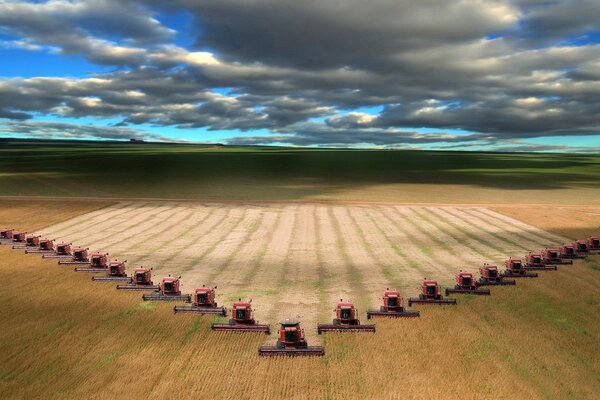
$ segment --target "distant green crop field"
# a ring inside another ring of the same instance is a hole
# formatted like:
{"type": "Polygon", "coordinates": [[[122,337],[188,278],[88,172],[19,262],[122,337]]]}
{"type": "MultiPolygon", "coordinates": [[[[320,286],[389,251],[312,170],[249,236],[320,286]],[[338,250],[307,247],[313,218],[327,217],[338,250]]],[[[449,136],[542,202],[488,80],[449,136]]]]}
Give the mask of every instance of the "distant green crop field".
{"type": "Polygon", "coordinates": [[[439,152],[379,150],[351,150],[242,147],[210,147],[206,146],[85,142],[1,141],[0,146],[0,196],[41,196],[144,197],[215,200],[331,200],[454,203],[547,203],[598,204],[600,197],[600,155],[533,154],[529,153],[439,152]]]}

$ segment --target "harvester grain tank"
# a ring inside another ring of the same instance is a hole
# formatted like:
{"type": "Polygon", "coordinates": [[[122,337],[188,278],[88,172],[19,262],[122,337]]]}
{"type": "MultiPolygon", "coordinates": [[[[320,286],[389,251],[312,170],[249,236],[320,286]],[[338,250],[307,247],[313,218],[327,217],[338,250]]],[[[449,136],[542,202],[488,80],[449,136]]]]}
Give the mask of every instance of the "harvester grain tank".
{"type": "Polygon", "coordinates": [[[106,276],[93,276],[91,281],[108,282],[131,282],[131,278],[127,276],[125,264],[126,264],[126,261],[119,261],[115,260],[109,262],[106,271],[106,276]]]}
{"type": "Polygon", "coordinates": [[[433,280],[425,279],[420,286],[421,293],[420,293],[418,298],[409,298],[409,306],[412,306],[412,304],[426,304],[449,305],[453,305],[457,304],[456,299],[447,298],[443,298],[440,288],[437,281],[433,280]]]}
{"type": "Polygon", "coordinates": [[[117,290],[138,291],[156,291],[160,289],[160,285],[154,285],[151,276],[151,269],[145,268],[135,268],[133,276],[129,284],[125,285],[116,285],[117,290]]]}
{"type": "Polygon", "coordinates": [[[263,332],[270,335],[270,325],[258,324],[253,315],[253,310],[251,306],[251,301],[243,301],[239,298],[238,302],[235,302],[231,310],[231,318],[228,323],[211,323],[212,330],[217,331],[251,332],[263,332]]]}
{"type": "Polygon", "coordinates": [[[385,317],[408,318],[420,317],[420,312],[415,310],[406,310],[402,298],[398,290],[391,290],[387,288],[383,296],[383,303],[378,310],[369,310],[367,313],[367,318],[370,319],[373,317],[385,317]]]}
{"type": "Polygon", "coordinates": [[[484,295],[490,295],[490,290],[486,288],[478,288],[478,283],[474,278],[472,273],[460,271],[455,277],[456,285],[452,288],[446,288],[445,292],[447,296],[451,294],[461,294],[484,295]]]}
{"type": "Polygon", "coordinates": [[[540,271],[549,270],[557,270],[557,265],[545,265],[542,254],[538,253],[531,252],[526,255],[524,269],[529,271],[534,270],[542,270],[540,271]]]}
{"type": "Polygon", "coordinates": [[[191,295],[187,294],[182,294],[180,288],[180,277],[176,278],[170,276],[163,278],[159,289],[156,293],[150,294],[145,294],[141,296],[144,301],[180,301],[191,302],[191,295]]]}
{"type": "Polygon", "coordinates": [[[309,346],[305,339],[303,330],[300,326],[299,320],[291,319],[286,319],[282,321],[276,346],[263,346],[259,348],[259,355],[264,356],[324,356],[324,348],[320,346],[309,346]]]}
{"type": "Polygon", "coordinates": [[[526,278],[533,278],[538,277],[538,274],[534,272],[529,272],[524,269],[523,265],[522,260],[509,258],[508,260],[505,260],[505,270],[502,275],[503,277],[526,278]]]}
{"type": "Polygon", "coordinates": [[[485,264],[479,270],[480,274],[480,278],[478,282],[478,286],[490,286],[511,285],[515,285],[516,281],[513,279],[505,279],[503,275],[498,270],[497,266],[485,264]]]}
{"type": "Polygon", "coordinates": [[[193,304],[190,306],[174,306],[174,313],[214,314],[218,314],[223,316],[227,315],[224,307],[219,307],[215,299],[217,287],[208,287],[204,286],[196,289],[193,298],[193,304]]]}
{"type": "Polygon", "coordinates": [[[92,253],[89,259],[89,265],[85,267],[76,267],[74,272],[91,273],[99,273],[106,272],[108,267],[108,253],[104,254],[105,253],[92,253]]]}
{"type": "Polygon", "coordinates": [[[89,264],[90,260],[89,259],[89,255],[88,253],[89,249],[85,248],[77,247],[73,249],[72,254],[71,260],[63,261],[59,261],[58,264],[65,265],[78,265],[89,264]]]}
{"type": "Polygon", "coordinates": [[[39,244],[37,249],[29,249],[25,250],[25,253],[30,254],[52,254],[54,251],[54,242],[53,240],[45,239],[40,239],[39,244]]]}
{"type": "Polygon", "coordinates": [[[560,257],[559,249],[555,248],[547,248],[542,251],[542,256],[544,264],[549,265],[568,265],[573,263],[572,259],[565,260],[560,257]]]}
{"type": "Polygon", "coordinates": [[[357,310],[352,303],[347,301],[345,303],[341,298],[334,311],[335,313],[335,317],[332,322],[332,324],[318,324],[317,329],[318,334],[325,332],[333,332],[337,331],[346,332],[375,332],[375,325],[367,325],[361,324],[357,314],[358,314],[357,310]]]}
{"type": "Polygon", "coordinates": [[[41,257],[46,258],[72,258],[71,244],[62,242],[57,244],[54,250],[54,254],[45,254],[41,257]]]}

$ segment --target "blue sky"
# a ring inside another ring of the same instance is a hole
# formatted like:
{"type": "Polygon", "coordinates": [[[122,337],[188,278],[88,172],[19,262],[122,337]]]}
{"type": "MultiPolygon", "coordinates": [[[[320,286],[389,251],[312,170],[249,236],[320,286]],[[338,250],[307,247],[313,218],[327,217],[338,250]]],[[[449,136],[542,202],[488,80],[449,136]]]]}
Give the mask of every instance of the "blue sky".
{"type": "Polygon", "coordinates": [[[108,140],[136,138],[163,141],[217,142],[230,144],[475,150],[597,152],[600,148],[600,2],[587,0],[532,2],[517,0],[481,0],[408,2],[392,0],[329,2],[263,0],[249,3],[238,0],[175,0],[162,7],[149,0],[135,0],[125,3],[114,0],[1,1],[0,6],[0,129],[0,136],[108,140]]]}

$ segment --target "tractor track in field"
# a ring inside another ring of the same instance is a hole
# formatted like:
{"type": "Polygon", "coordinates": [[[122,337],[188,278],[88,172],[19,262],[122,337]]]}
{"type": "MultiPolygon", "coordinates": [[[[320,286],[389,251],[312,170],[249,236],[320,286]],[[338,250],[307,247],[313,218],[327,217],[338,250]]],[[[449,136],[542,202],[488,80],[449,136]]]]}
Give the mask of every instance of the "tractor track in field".
{"type": "Polygon", "coordinates": [[[188,293],[203,285],[218,285],[217,301],[228,308],[237,298],[253,299],[255,318],[271,325],[284,317],[298,317],[302,320],[307,337],[312,344],[322,341],[314,328],[318,322],[330,321],[336,301],[343,299],[354,301],[361,314],[379,305],[382,291],[387,287],[396,287],[405,297],[414,295],[421,279],[425,277],[437,279],[442,285],[450,284],[457,269],[464,269],[474,272],[485,262],[499,264],[509,256],[520,256],[528,246],[555,245],[558,237],[498,213],[477,207],[427,207],[420,205],[379,204],[375,205],[307,202],[253,203],[243,206],[228,202],[187,202],[179,204],[167,201],[134,203],[127,201],[85,214],[43,230],[49,237],[60,234],[60,239],[111,253],[111,258],[129,259],[128,270],[142,265],[154,268],[153,278],[156,282],[168,274],[182,276],[183,292],[188,293]]]}

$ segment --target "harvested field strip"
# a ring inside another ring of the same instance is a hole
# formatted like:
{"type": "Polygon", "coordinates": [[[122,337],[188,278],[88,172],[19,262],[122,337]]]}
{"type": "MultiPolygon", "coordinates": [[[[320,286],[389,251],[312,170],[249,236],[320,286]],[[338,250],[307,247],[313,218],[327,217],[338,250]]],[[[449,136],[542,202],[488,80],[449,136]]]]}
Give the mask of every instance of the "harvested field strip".
{"type": "Polygon", "coordinates": [[[534,234],[546,239],[551,243],[564,243],[566,238],[543,230],[515,219],[493,211],[486,208],[478,208],[478,211],[487,215],[493,218],[504,221],[508,224],[515,227],[520,229],[525,232],[534,234]]]}
{"type": "Polygon", "coordinates": [[[539,235],[529,241],[521,240],[536,229],[525,226],[520,228],[503,218],[500,223],[493,224],[488,214],[475,207],[468,208],[377,205],[270,204],[242,206],[227,204],[153,202],[121,204],[78,217],[76,222],[68,221],[46,229],[48,233],[63,232],[66,240],[81,239],[76,245],[93,246],[92,250],[108,250],[111,258],[128,259],[130,270],[142,264],[153,269],[154,282],[169,274],[182,277],[182,289],[187,294],[204,284],[218,286],[217,301],[226,306],[238,298],[254,299],[257,320],[272,324],[285,317],[299,317],[305,325],[307,337],[314,341],[318,340],[313,328],[317,322],[330,320],[335,303],[341,298],[354,301],[361,312],[380,304],[382,291],[387,287],[396,287],[406,297],[416,293],[420,280],[427,276],[436,279],[443,285],[451,284],[458,268],[476,272],[483,262],[500,263],[507,257],[523,251],[521,247],[539,241],[539,235]],[[516,248],[516,239],[522,245],[516,248]]]}

